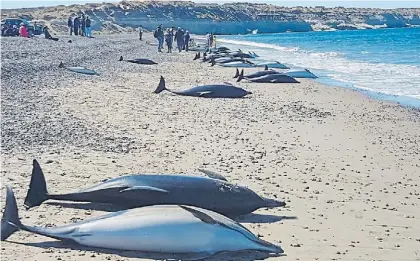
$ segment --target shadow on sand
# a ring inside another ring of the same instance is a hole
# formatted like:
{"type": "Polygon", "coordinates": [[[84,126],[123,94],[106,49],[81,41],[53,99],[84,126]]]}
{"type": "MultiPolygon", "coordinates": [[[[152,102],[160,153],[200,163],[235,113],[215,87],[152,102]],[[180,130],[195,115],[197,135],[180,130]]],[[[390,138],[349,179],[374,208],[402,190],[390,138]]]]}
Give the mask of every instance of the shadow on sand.
{"type": "Polygon", "coordinates": [[[261,214],[251,213],[237,218],[235,218],[235,221],[242,223],[271,223],[278,222],[284,220],[294,220],[299,219],[295,216],[281,216],[266,214],[261,214]]]}
{"type": "Polygon", "coordinates": [[[67,242],[61,241],[50,241],[34,243],[24,243],[12,241],[7,241],[7,242],[31,247],[35,247],[47,249],[51,248],[60,249],[66,249],[82,251],[86,251],[92,253],[96,253],[117,255],[122,257],[158,260],[195,260],[222,261],[224,260],[229,261],[235,260],[246,261],[263,260],[270,257],[284,256],[284,254],[273,254],[256,251],[221,252],[211,256],[199,253],[183,254],[170,254],[146,252],[130,251],[125,251],[91,247],[86,247],[78,244],[71,241],[67,242]]]}
{"type": "MultiPolygon", "coordinates": [[[[55,206],[59,206],[67,208],[81,209],[86,210],[95,210],[109,212],[114,212],[129,209],[129,207],[124,208],[118,207],[114,205],[102,203],[78,203],[56,202],[48,202],[44,204],[46,204],[55,206]]],[[[294,216],[279,216],[275,215],[251,213],[246,215],[234,218],[234,220],[239,222],[246,223],[271,223],[278,222],[284,220],[294,220],[298,218],[294,216]]]]}

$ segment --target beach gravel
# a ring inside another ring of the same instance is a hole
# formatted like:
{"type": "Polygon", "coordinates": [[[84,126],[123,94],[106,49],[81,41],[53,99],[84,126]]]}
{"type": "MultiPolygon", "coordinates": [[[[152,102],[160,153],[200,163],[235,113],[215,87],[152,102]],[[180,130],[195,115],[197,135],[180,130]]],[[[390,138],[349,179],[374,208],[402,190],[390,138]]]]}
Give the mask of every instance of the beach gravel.
{"type": "MultiPolygon", "coordinates": [[[[222,173],[229,181],[247,186],[263,196],[283,199],[288,203],[286,208],[257,211],[238,220],[255,234],[282,246],[288,256],[271,257],[267,260],[415,260],[419,258],[420,212],[419,204],[420,164],[420,132],[419,111],[386,102],[374,100],[352,90],[325,86],[311,80],[302,80],[300,84],[257,84],[233,81],[234,69],[214,67],[193,60],[194,53],[157,53],[156,46],[137,40],[137,35],[101,36],[91,39],[63,36],[56,42],[43,39],[1,38],[1,170],[2,176],[1,203],[4,207],[5,184],[12,186],[16,194],[22,222],[29,225],[54,226],[67,224],[105,213],[109,208],[99,209],[93,204],[81,204],[48,202],[30,210],[24,210],[23,203],[30,179],[32,159],[38,159],[45,173],[50,193],[70,192],[110,178],[132,173],[181,173],[199,175],[198,167],[222,173]],[[183,89],[199,84],[229,81],[254,93],[250,97],[242,99],[211,99],[177,96],[166,92],[153,94],[161,75],[165,77],[168,89],[183,89]],[[83,66],[98,72],[99,76],[82,75],[58,67],[61,61],[67,66],[83,66]],[[160,64],[149,66],[117,61],[121,55],[125,58],[149,58],[160,64]]],[[[8,242],[2,242],[2,259],[12,260],[139,260],[159,257],[142,253],[92,249],[71,245],[21,231],[11,236],[8,242]]],[[[246,254],[223,254],[213,260],[254,260],[258,255],[246,254]]],[[[148,33],[145,40],[155,43],[148,33]]]]}

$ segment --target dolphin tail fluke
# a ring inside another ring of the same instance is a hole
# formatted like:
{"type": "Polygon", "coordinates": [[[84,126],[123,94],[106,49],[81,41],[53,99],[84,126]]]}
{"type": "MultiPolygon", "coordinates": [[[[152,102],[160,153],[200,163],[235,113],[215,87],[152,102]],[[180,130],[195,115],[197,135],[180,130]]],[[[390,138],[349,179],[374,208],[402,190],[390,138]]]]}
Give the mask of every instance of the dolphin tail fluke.
{"type": "Polygon", "coordinates": [[[232,78],[238,78],[240,73],[239,72],[238,68],[236,68],[236,72],[234,77],[232,78]]]}
{"type": "Polygon", "coordinates": [[[123,56],[120,56],[119,61],[123,61],[123,56]]]}
{"type": "Polygon", "coordinates": [[[163,76],[161,76],[159,84],[157,88],[154,92],[154,93],[158,94],[165,90],[167,90],[166,87],[165,80],[163,76]]]}
{"type": "Polygon", "coordinates": [[[23,226],[19,219],[18,210],[16,200],[13,192],[11,188],[12,187],[7,186],[6,191],[6,201],[5,208],[2,219],[1,224],[1,241],[5,240],[9,237],[15,232],[19,230],[23,226]]]}
{"type": "Polygon", "coordinates": [[[193,60],[197,60],[198,58],[198,53],[197,53],[194,58],[193,60]]]}
{"type": "Polygon", "coordinates": [[[240,82],[243,78],[244,80],[244,71],[242,68],[241,72],[238,77],[237,82],[240,82]]]}
{"type": "Polygon", "coordinates": [[[41,205],[43,202],[49,198],[45,177],[41,168],[37,160],[33,160],[33,167],[31,180],[27,194],[24,204],[27,209],[37,206],[41,205]]]}
{"type": "Polygon", "coordinates": [[[268,70],[269,69],[267,64],[266,66],[265,64],[264,69],[264,70],[268,70]]]}
{"type": "Polygon", "coordinates": [[[64,68],[64,66],[63,62],[60,62],[59,66],[57,67],[61,68],[64,68]]]}

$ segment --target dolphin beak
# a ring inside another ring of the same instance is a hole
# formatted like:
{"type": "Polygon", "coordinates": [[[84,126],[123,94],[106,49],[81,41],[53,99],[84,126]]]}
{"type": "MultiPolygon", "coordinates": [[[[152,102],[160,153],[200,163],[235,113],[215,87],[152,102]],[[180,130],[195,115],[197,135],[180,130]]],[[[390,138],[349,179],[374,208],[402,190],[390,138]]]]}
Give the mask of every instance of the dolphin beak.
{"type": "Polygon", "coordinates": [[[247,94],[249,95],[253,93],[248,91],[247,94]]]}
{"type": "Polygon", "coordinates": [[[262,198],[264,202],[264,207],[273,208],[278,207],[282,207],[286,206],[286,203],[283,201],[273,200],[275,199],[263,198],[262,196],[262,198]]]}

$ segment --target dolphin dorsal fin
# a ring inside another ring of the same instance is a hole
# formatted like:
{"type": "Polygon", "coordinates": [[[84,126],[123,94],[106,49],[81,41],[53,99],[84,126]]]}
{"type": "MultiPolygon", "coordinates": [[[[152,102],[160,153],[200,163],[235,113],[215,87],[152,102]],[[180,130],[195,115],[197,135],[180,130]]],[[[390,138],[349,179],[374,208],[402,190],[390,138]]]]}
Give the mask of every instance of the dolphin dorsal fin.
{"type": "Polygon", "coordinates": [[[203,169],[199,168],[201,169],[197,169],[201,172],[207,176],[213,179],[224,180],[222,181],[227,181],[227,179],[222,175],[215,172],[203,169]]]}
{"type": "Polygon", "coordinates": [[[267,64],[266,66],[265,64],[264,70],[268,70],[269,69],[267,64]]]}

